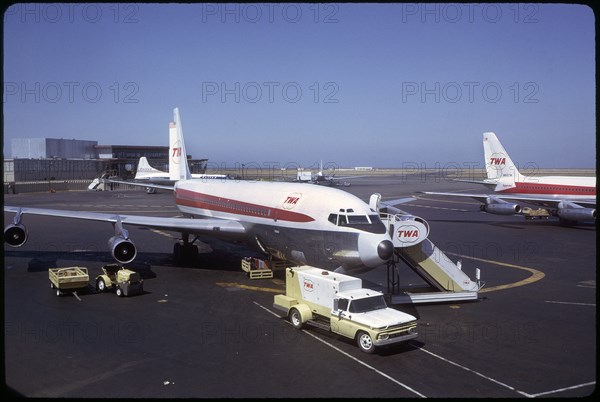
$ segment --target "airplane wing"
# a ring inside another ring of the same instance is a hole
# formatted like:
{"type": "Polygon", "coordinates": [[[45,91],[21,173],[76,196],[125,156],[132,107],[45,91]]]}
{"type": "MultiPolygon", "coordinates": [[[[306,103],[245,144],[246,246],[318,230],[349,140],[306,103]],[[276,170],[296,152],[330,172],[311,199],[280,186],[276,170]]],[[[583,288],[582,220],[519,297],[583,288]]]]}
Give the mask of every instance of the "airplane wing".
{"type": "Polygon", "coordinates": [[[167,190],[174,191],[174,186],[172,185],[163,185],[155,183],[145,182],[147,183],[141,182],[128,181],[109,179],[105,179],[105,182],[109,183],[122,184],[140,187],[146,188],[150,188],[167,190]]]}
{"type": "Polygon", "coordinates": [[[478,184],[483,185],[492,190],[496,188],[498,184],[497,180],[493,181],[485,180],[477,180],[457,179],[451,179],[451,181],[469,183],[478,184]]]}
{"type": "Polygon", "coordinates": [[[86,211],[71,211],[51,209],[21,207],[9,206],[4,206],[4,212],[14,212],[23,215],[29,214],[78,219],[116,223],[120,220],[121,224],[182,232],[193,234],[241,234],[245,233],[245,227],[236,221],[209,218],[202,219],[159,217],[90,212],[86,211]]]}
{"type": "Polygon", "coordinates": [[[531,205],[552,208],[558,208],[560,203],[568,202],[584,208],[595,208],[596,204],[596,200],[592,198],[588,199],[574,199],[554,197],[538,197],[523,195],[509,195],[487,194],[446,193],[444,192],[417,192],[420,194],[437,195],[453,197],[465,197],[474,199],[480,202],[485,203],[491,199],[507,201],[516,201],[531,205]]]}
{"type": "MultiPolygon", "coordinates": [[[[388,200],[384,201],[379,198],[371,196],[370,204],[371,208],[378,211],[384,208],[386,213],[405,215],[413,215],[408,212],[400,209],[395,206],[417,200],[415,197],[409,197],[398,199],[388,200]]],[[[373,196],[379,196],[377,194],[373,196]]]]}

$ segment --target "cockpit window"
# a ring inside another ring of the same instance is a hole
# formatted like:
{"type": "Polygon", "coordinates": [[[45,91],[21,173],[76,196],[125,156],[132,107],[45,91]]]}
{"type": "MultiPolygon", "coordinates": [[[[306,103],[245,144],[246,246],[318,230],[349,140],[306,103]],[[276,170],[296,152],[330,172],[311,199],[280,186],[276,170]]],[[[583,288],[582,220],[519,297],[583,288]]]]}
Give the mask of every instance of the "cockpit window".
{"type": "Polygon", "coordinates": [[[373,233],[381,234],[386,233],[386,229],[384,225],[377,214],[368,215],[346,214],[332,214],[329,215],[328,220],[335,225],[349,227],[373,233]]]}
{"type": "Polygon", "coordinates": [[[365,215],[348,215],[348,223],[351,224],[370,224],[370,222],[367,216],[365,215]]]}

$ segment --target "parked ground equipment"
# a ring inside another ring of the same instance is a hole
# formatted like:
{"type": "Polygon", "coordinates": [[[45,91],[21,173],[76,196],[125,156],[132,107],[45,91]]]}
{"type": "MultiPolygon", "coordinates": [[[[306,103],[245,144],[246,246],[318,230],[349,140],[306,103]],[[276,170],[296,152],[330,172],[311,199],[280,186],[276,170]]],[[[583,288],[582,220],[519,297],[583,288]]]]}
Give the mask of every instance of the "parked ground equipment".
{"type": "Polygon", "coordinates": [[[79,289],[86,288],[89,284],[89,275],[87,269],[88,268],[75,266],[74,267],[54,268],[49,268],[49,279],[51,283],[51,288],[56,290],[57,296],[60,296],[67,292],[75,293],[79,289]]]}
{"type": "Polygon", "coordinates": [[[128,296],[143,293],[143,279],[141,279],[140,274],[134,271],[125,268],[119,264],[109,264],[102,267],[103,274],[96,276],[96,289],[100,292],[104,292],[108,290],[114,290],[117,296],[128,296]]]}

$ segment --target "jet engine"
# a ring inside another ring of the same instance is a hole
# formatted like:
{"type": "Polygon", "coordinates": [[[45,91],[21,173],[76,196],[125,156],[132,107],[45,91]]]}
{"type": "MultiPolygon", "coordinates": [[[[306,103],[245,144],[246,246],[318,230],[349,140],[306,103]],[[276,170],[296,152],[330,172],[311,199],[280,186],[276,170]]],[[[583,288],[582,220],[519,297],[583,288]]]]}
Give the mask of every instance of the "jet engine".
{"type": "Polygon", "coordinates": [[[6,227],[4,231],[4,235],[5,241],[9,246],[14,247],[20,247],[26,242],[28,235],[27,231],[24,225],[20,223],[11,224],[6,227]]]}
{"type": "Polygon", "coordinates": [[[594,220],[596,217],[596,210],[592,208],[585,208],[575,205],[571,203],[560,203],[557,215],[562,219],[573,221],[577,221],[594,220]]]}
{"type": "Polygon", "coordinates": [[[501,215],[510,215],[519,214],[522,210],[521,206],[517,204],[513,203],[501,202],[493,202],[493,201],[481,206],[481,210],[492,214],[501,215]]]}
{"type": "Polygon", "coordinates": [[[114,259],[121,263],[125,264],[133,261],[137,254],[137,250],[133,242],[129,239],[129,235],[127,230],[123,228],[121,217],[117,216],[114,223],[115,235],[108,240],[108,246],[114,259]]]}
{"type": "Polygon", "coordinates": [[[133,242],[127,238],[126,238],[121,235],[117,235],[112,237],[108,240],[108,246],[111,253],[114,259],[123,264],[129,263],[134,260],[137,254],[137,250],[133,242]]]}

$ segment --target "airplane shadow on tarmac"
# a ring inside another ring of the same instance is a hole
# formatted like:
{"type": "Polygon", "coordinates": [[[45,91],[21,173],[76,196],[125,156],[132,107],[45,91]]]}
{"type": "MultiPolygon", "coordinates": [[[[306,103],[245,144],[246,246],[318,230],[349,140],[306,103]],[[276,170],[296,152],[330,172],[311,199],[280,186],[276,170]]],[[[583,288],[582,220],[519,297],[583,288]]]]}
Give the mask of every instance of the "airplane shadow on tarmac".
{"type": "MultiPolygon", "coordinates": [[[[241,258],[248,257],[266,258],[265,256],[244,248],[233,245],[222,249],[213,249],[213,251],[201,253],[182,263],[176,263],[172,253],[161,253],[139,252],[134,262],[123,265],[139,273],[143,279],[155,278],[156,274],[152,270],[152,266],[156,265],[174,267],[180,267],[188,269],[200,269],[234,271],[241,271],[241,258]]],[[[84,261],[105,264],[116,263],[109,252],[72,251],[47,251],[5,250],[5,257],[28,258],[27,272],[46,272],[51,268],[58,268],[57,261],[64,261],[74,261],[73,266],[84,261]]]]}

